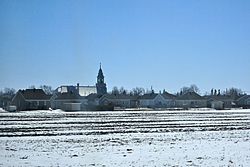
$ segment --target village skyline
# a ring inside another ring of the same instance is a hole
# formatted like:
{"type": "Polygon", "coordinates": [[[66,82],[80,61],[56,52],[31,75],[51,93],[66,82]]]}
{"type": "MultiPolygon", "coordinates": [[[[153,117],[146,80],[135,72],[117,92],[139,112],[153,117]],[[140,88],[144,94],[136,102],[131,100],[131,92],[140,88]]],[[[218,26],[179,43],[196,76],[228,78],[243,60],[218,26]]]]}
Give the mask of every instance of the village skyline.
{"type": "Polygon", "coordinates": [[[0,106],[10,111],[46,109],[61,109],[67,111],[94,110],[114,110],[116,107],[124,109],[131,108],[149,108],[172,109],[176,108],[180,109],[197,108],[205,108],[203,107],[218,109],[233,108],[237,107],[240,108],[249,108],[250,100],[249,96],[239,88],[231,88],[224,90],[216,89],[212,88],[209,94],[208,92],[201,96],[199,88],[195,85],[185,86],[181,88],[179,92],[172,93],[164,89],[162,91],[156,92],[153,87],[149,90],[140,87],[136,87],[129,91],[124,88],[113,87],[112,91],[108,91],[104,73],[101,64],[100,65],[95,85],[81,85],[78,83],[75,85],[62,85],[54,89],[51,86],[43,85],[38,88],[32,86],[27,89],[19,89],[17,92],[15,89],[5,88],[4,91],[0,90],[0,106]]]}
{"type": "MultiPolygon", "coordinates": [[[[247,91],[243,91],[242,89],[234,87],[229,87],[224,90],[222,89],[216,88],[212,88],[208,91],[202,92],[199,87],[195,84],[192,84],[188,86],[187,85],[183,86],[178,90],[175,92],[170,92],[168,89],[164,88],[157,91],[152,86],[149,88],[144,88],[139,86],[135,86],[131,89],[127,89],[123,86],[117,87],[119,86],[113,86],[112,88],[108,89],[107,85],[105,82],[105,76],[103,73],[101,64],[100,62],[99,71],[97,76],[96,83],[97,83],[101,81],[104,85],[105,89],[104,92],[111,94],[115,94],[136,95],[141,95],[153,93],[161,93],[159,94],[166,92],[178,95],[189,92],[193,92],[197,93],[201,95],[214,95],[212,94],[219,95],[231,95],[233,91],[237,93],[235,94],[248,94],[247,91]]],[[[47,94],[53,94],[55,90],[63,86],[80,86],[80,82],[76,84],[71,84],[73,85],[67,84],[63,84],[58,86],[54,88],[53,87],[49,85],[43,84],[39,86],[35,85],[31,85],[25,88],[19,88],[17,89],[8,87],[2,88],[0,88],[0,94],[8,94],[12,95],[16,93],[18,90],[33,89],[41,89],[47,94]]],[[[90,85],[83,85],[81,86],[88,87],[92,87],[97,88],[98,86],[94,84],[90,85]]]]}
{"type": "MultiPolygon", "coordinates": [[[[233,87],[229,87],[224,90],[222,89],[211,88],[211,89],[204,92],[201,92],[198,86],[194,84],[190,84],[192,85],[182,87],[178,90],[175,92],[171,92],[166,89],[162,89],[158,91],[155,91],[152,86],[150,89],[141,87],[139,86],[135,86],[134,88],[130,89],[126,89],[125,87],[121,86],[122,87],[115,86],[111,89],[109,89],[108,88],[107,93],[113,94],[115,92],[118,94],[133,94],[133,92],[142,92],[142,94],[148,94],[153,92],[156,93],[161,93],[166,92],[170,93],[175,94],[175,95],[181,93],[184,89],[184,92],[191,91],[195,92],[201,95],[210,95],[211,93],[211,91],[215,91],[222,95],[226,95],[227,94],[232,90],[236,90],[238,93],[243,94],[249,94],[239,88],[233,87]]],[[[31,85],[25,88],[19,88],[17,89],[8,87],[2,88],[0,88],[0,94],[4,94],[10,92],[10,94],[14,94],[15,93],[19,90],[32,89],[40,89],[44,90],[46,94],[53,94],[53,91],[60,87],[61,86],[75,86],[80,83],[78,83],[74,85],[59,85],[58,87],[54,88],[52,86],[44,84],[39,86],[31,85]]],[[[92,85],[85,85],[83,86],[90,87],[94,85],[92,85]]]]}

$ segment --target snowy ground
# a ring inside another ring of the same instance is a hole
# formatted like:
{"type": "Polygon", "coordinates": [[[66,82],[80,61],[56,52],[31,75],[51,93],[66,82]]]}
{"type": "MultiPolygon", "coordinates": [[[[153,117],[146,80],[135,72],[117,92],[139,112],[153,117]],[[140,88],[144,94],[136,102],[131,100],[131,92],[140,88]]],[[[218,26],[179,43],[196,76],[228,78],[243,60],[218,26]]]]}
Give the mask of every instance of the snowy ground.
{"type": "Polygon", "coordinates": [[[116,112],[63,112],[59,110],[57,111],[37,111],[12,113],[0,112],[0,166],[250,166],[250,110],[208,111],[138,111],[116,112]]]}

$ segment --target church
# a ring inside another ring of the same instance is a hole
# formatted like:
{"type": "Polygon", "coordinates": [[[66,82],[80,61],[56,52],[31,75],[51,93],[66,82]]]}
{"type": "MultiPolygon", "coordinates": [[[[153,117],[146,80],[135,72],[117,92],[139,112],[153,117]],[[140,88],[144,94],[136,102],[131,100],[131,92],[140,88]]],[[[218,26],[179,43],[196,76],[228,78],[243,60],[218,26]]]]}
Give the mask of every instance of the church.
{"type": "Polygon", "coordinates": [[[106,84],[104,80],[104,75],[103,73],[101,63],[100,66],[97,77],[97,81],[95,85],[89,86],[80,86],[79,82],[77,85],[64,85],[57,88],[54,93],[50,100],[51,102],[51,108],[56,109],[60,109],[68,111],[72,111],[87,110],[89,105],[93,103],[94,106],[98,105],[98,103],[95,98],[98,98],[105,94],[107,94],[107,88],[106,84]]]}
{"type": "Polygon", "coordinates": [[[100,66],[97,77],[97,81],[95,85],[96,86],[80,86],[78,82],[76,86],[72,85],[64,85],[57,88],[55,92],[58,93],[64,94],[65,93],[69,93],[79,95],[81,97],[85,97],[91,94],[94,94],[103,95],[107,93],[107,88],[106,84],[104,80],[104,75],[102,70],[101,63],[100,66]]]}

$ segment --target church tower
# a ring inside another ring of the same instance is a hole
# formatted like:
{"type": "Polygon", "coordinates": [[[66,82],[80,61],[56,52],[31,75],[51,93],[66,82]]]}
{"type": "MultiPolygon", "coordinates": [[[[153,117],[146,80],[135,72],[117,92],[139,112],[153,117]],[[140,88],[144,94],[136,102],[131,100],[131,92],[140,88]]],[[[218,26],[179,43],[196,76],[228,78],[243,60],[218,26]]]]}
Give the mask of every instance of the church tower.
{"type": "Polygon", "coordinates": [[[104,77],[103,72],[101,66],[101,62],[100,64],[100,68],[98,73],[96,86],[97,92],[97,94],[102,95],[106,94],[107,93],[107,89],[106,84],[104,81],[104,77]]]}

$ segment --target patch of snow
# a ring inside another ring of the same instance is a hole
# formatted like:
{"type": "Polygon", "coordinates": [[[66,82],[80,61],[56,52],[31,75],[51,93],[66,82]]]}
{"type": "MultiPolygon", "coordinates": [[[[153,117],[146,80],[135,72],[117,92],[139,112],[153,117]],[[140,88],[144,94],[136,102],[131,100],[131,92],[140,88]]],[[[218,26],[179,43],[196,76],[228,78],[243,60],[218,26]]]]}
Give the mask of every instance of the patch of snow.
{"type": "Polygon", "coordinates": [[[2,108],[0,108],[0,113],[3,113],[8,112],[6,111],[2,108]]]}

